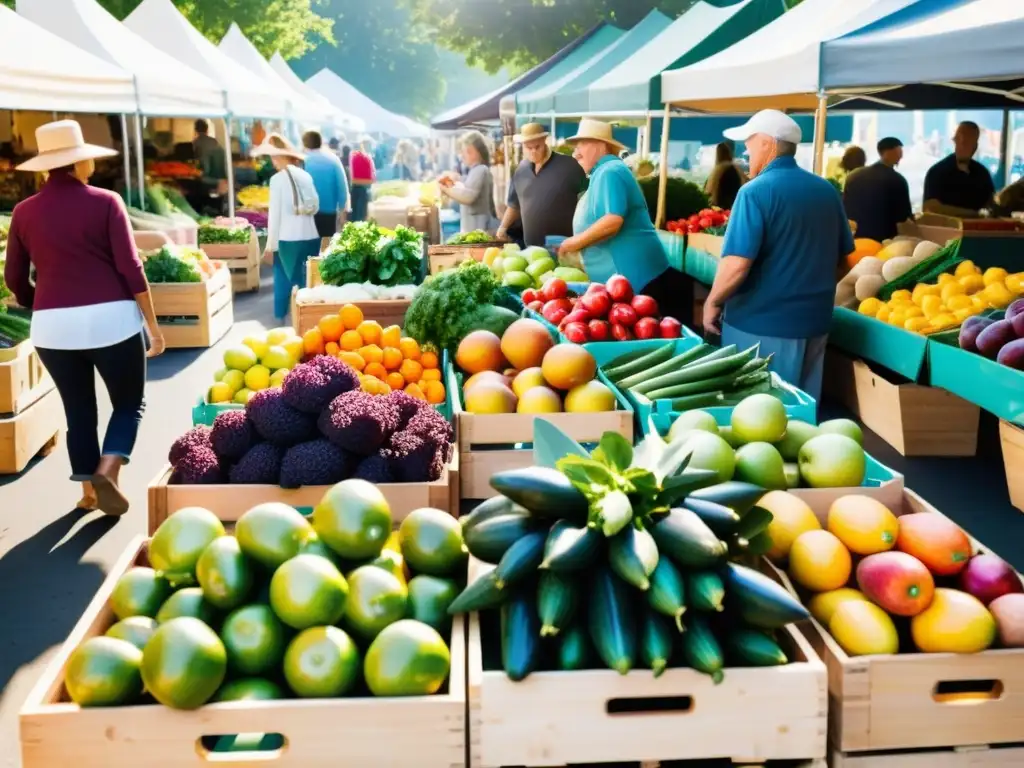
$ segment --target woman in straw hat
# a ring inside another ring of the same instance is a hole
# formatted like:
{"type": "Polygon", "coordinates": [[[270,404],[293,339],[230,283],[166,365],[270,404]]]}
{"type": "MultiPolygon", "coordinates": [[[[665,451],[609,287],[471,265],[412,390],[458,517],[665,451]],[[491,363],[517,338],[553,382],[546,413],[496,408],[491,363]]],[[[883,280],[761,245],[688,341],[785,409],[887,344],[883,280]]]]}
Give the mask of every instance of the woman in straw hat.
{"type": "Polygon", "coordinates": [[[314,217],[319,210],[319,200],[312,177],[300,166],[304,155],[279,134],[271,133],[263,143],[252,151],[253,156],[268,156],[277,172],[270,180],[270,206],[268,218],[268,236],[265,258],[273,263],[274,279],[274,315],[281,323],[288,313],[293,287],[305,287],[306,262],[320,253],[320,238],[314,217]]]}
{"type": "Polygon", "coordinates": [[[613,137],[611,124],[583,118],[576,135],[566,141],[574,147],[574,156],[590,178],[588,190],[579,201],[573,223],[574,235],[561,244],[559,254],[581,252],[585,270],[593,282],[605,282],[614,274],[625,275],[636,293],[648,295],[656,299],[662,314],[680,317],[679,310],[685,307],[687,289],[682,275],[669,267],[666,253],[654,228],[642,190],[628,167],[618,156],[626,148],[613,137]]]}
{"type": "Polygon", "coordinates": [[[94,159],[117,155],[115,151],[85,143],[79,123],[66,120],[44,125],[35,131],[39,155],[20,166],[19,170],[50,173],[40,192],[16,206],[8,240],[5,279],[20,305],[32,309],[31,340],[55,384],[65,409],[72,479],[82,483],[83,497],[77,506],[119,516],[128,510],[128,501],[119,488],[119,472],[132,453],[144,407],[148,327],[150,358],[164,351],[164,340],[157,323],[148,283],[137,252],[125,206],[116,194],[87,185],[95,169],[94,159]],[[98,436],[97,400],[94,383],[97,372],[105,385],[113,408],[101,448],[98,436]],[[30,280],[30,268],[35,267],[35,284],[30,280]]]}

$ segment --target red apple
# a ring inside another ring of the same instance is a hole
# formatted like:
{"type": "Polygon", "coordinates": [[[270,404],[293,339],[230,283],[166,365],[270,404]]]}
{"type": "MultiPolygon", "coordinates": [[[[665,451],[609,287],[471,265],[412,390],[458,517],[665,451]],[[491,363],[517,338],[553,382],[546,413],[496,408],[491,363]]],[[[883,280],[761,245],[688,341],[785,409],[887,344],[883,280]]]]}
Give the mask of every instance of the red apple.
{"type": "Polygon", "coordinates": [[[581,344],[589,341],[589,336],[587,326],[582,322],[572,322],[564,326],[563,333],[566,339],[572,343],[581,344]]]}
{"type": "Polygon", "coordinates": [[[542,312],[544,306],[544,302],[540,300],[534,300],[526,305],[528,309],[529,309],[535,312],[542,312]]]}
{"type": "Polygon", "coordinates": [[[606,317],[612,305],[612,301],[610,295],[605,291],[596,291],[592,292],[588,291],[580,300],[580,303],[585,310],[589,312],[592,317],[599,318],[606,317]]]}
{"type": "Polygon", "coordinates": [[[554,325],[558,326],[564,318],[568,315],[568,311],[561,307],[554,307],[552,310],[544,315],[547,320],[554,325]]]}
{"type": "Polygon", "coordinates": [[[630,303],[638,317],[657,317],[659,309],[657,302],[651,297],[644,295],[635,295],[630,303]]]}
{"type": "Polygon", "coordinates": [[[548,300],[563,299],[567,297],[568,293],[568,286],[566,282],[559,278],[553,278],[544,285],[543,289],[544,293],[548,300]]]}
{"type": "Polygon", "coordinates": [[[588,329],[590,337],[593,341],[605,341],[609,339],[610,335],[610,326],[608,322],[603,320],[591,320],[588,324],[588,329]]]}
{"type": "Polygon", "coordinates": [[[528,305],[534,301],[538,300],[539,296],[537,291],[533,289],[525,289],[521,295],[521,300],[523,301],[524,305],[528,305]]]}
{"type": "Polygon", "coordinates": [[[590,319],[589,313],[583,309],[574,309],[568,313],[562,322],[563,325],[567,325],[571,323],[587,323],[590,319]]]}
{"type": "Polygon", "coordinates": [[[632,306],[627,303],[615,303],[609,312],[608,317],[611,323],[631,327],[637,322],[637,315],[632,306]]]}
{"type": "Polygon", "coordinates": [[[611,327],[611,336],[617,341],[633,340],[634,336],[630,329],[620,324],[613,324],[611,327]]]}
{"type": "Polygon", "coordinates": [[[607,292],[607,289],[604,284],[594,282],[589,284],[585,293],[598,293],[607,292]]]}
{"type": "Polygon", "coordinates": [[[627,278],[617,274],[610,277],[606,284],[607,289],[614,302],[630,302],[634,294],[633,289],[627,278]]]}
{"type": "Polygon", "coordinates": [[[659,324],[661,338],[680,338],[682,334],[682,324],[677,319],[670,317],[664,317],[659,324]]]}
{"type": "Polygon", "coordinates": [[[634,327],[634,331],[638,339],[651,339],[658,338],[660,332],[658,321],[652,317],[642,317],[636,323],[634,327]]]}

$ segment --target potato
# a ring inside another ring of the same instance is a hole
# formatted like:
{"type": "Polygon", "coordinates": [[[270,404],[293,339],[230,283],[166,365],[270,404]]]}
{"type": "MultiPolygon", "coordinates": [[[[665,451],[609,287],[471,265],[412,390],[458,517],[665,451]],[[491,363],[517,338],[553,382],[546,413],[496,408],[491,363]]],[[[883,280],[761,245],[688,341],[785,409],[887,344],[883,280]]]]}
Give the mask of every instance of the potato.
{"type": "Polygon", "coordinates": [[[883,261],[876,257],[865,257],[858,262],[850,271],[848,276],[853,276],[857,278],[864,275],[881,275],[883,263],[883,261]]]}
{"type": "Polygon", "coordinates": [[[916,246],[912,255],[916,264],[930,257],[940,250],[941,250],[941,246],[933,242],[923,240],[916,246]]]}
{"type": "Polygon", "coordinates": [[[882,276],[888,282],[895,280],[902,276],[914,266],[914,260],[910,257],[895,257],[885,262],[882,269],[882,276]]]}
{"type": "Polygon", "coordinates": [[[837,286],[835,297],[835,306],[845,306],[848,302],[856,300],[855,293],[855,282],[850,281],[847,275],[837,286]]]}
{"type": "Polygon", "coordinates": [[[855,285],[855,296],[858,301],[876,297],[878,293],[886,281],[881,275],[873,275],[872,274],[859,276],[855,285]]]}

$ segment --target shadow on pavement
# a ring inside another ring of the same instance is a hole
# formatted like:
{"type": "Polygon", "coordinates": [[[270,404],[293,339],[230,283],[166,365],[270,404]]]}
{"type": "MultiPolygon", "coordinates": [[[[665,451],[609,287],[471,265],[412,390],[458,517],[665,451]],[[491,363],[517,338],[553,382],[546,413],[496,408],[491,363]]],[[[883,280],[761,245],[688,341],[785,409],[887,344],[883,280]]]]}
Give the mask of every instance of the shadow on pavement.
{"type": "Polygon", "coordinates": [[[0,638],[0,693],[23,665],[31,662],[52,646],[64,642],[106,576],[100,565],[80,561],[85,553],[118,523],[118,519],[97,513],[76,510],[66,514],[15,546],[0,559],[0,626],[4,630],[0,638]]]}

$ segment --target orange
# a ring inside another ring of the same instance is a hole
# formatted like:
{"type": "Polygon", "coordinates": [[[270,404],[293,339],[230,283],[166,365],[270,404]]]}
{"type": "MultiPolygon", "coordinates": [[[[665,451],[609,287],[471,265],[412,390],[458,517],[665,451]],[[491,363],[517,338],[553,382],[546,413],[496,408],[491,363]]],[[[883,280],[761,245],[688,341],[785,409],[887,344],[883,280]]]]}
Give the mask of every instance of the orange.
{"type": "Polygon", "coordinates": [[[849,581],[852,569],[852,559],[849,551],[835,535],[826,530],[809,530],[798,536],[793,543],[789,553],[789,572],[794,581],[801,586],[813,592],[823,592],[835,590],[845,586],[849,581]]]}
{"type": "Polygon", "coordinates": [[[402,363],[399,370],[406,381],[414,383],[420,381],[423,373],[423,369],[419,362],[414,359],[406,358],[402,363]]]}
{"type": "Polygon", "coordinates": [[[366,364],[366,362],[358,353],[350,351],[342,351],[338,356],[341,361],[347,364],[357,371],[362,371],[366,364]]]}
{"type": "Polygon", "coordinates": [[[392,325],[383,329],[380,335],[380,342],[382,346],[389,347],[399,347],[401,339],[401,328],[397,325],[392,325]]]}
{"type": "Polygon", "coordinates": [[[339,315],[342,322],[346,330],[356,330],[363,321],[363,312],[357,305],[351,304],[346,304],[341,309],[339,315]]]}
{"type": "Polygon", "coordinates": [[[387,376],[388,372],[380,362],[373,362],[367,364],[362,372],[368,376],[374,377],[383,381],[387,376]]]}
{"type": "Polygon", "coordinates": [[[420,362],[425,369],[437,369],[439,365],[438,357],[436,353],[431,351],[425,351],[421,353],[420,362]]]}
{"type": "Polygon", "coordinates": [[[426,396],[418,385],[413,382],[405,387],[405,392],[411,396],[422,400],[426,400],[426,396]]]}
{"type": "Polygon", "coordinates": [[[399,349],[392,347],[385,347],[383,351],[383,364],[385,368],[390,371],[397,371],[400,367],[403,361],[402,353],[399,349]]]}
{"type": "Polygon", "coordinates": [[[427,401],[432,404],[440,404],[446,401],[446,391],[444,385],[439,381],[427,381],[422,385],[427,401]]]}
{"type": "Polygon", "coordinates": [[[375,321],[371,320],[359,323],[356,329],[363,339],[364,343],[368,345],[372,344],[386,346],[382,341],[382,330],[380,325],[375,321]]]}
{"type": "Polygon", "coordinates": [[[422,373],[421,381],[425,382],[429,381],[438,382],[442,381],[441,370],[434,368],[425,368],[422,373]]]}
{"type": "Polygon", "coordinates": [[[318,323],[318,327],[325,342],[338,342],[344,329],[341,317],[336,314],[332,315],[327,315],[321,318],[318,323]]]}
{"type": "Polygon", "coordinates": [[[422,354],[418,343],[415,339],[408,337],[404,337],[400,339],[399,347],[404,357],[410,360],[418,360],[422,354]]]}
{"type": "Polygon", "coordinates": [[[402,374],[398,372],[392,372],[387,375],[386,382],[392,389],[396,390],[405,388],[406,382],[402,374]]]}
{"type": "Polygon", "coordinates": [[[305,356],[310,357],[320,354],[324,354],[325,341],[322,332],[317,328],[312,328],[303,335],[303,352],[305,356]]]}
{"type": "Polygon", "coordinates": [[[334,342],[329,342],[325,344],[324,353],[332,357],[337,357],[340,350],[338,344],[334,342]]]}
{"type": "Polygon", "coordinates": [[[890,550],[895,546],[900,527],[898,520],[889,509],[873,498],[859,495],[848,495],[836,499],[828,510],[827,529],[833,534],[853,553],[859,555],[870,555],[890,550]]]}
{"type": "Polygon", "coordinates": [[[342,335],[340,341],[340,347],[346,351],[356,351],[362,346],[363,340],[359,333],[353,330],[346,330],[342,335]]]}
{"type": "Polygon", "coordinates": [[[371,344],[362,347],[357,351],[367,363],[382,363],[383,359],[383,352],[381,348],[375,344],[371,344]]]}

